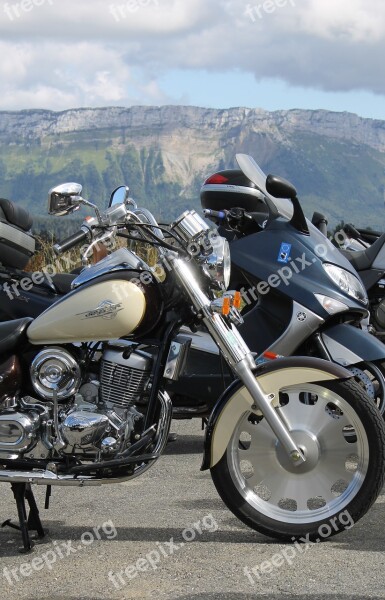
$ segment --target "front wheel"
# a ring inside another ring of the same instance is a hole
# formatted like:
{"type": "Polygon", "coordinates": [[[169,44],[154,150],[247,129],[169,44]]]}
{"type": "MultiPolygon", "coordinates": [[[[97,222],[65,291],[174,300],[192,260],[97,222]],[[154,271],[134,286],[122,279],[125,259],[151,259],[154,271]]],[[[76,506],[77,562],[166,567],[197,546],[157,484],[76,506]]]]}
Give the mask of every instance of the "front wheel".
{"type": "Polygon", "coordinates": [[[356,382],[349,380],[293,386],[281,390],[279,411],[297,443],[305,454],[306,462],[297,467],[293,465],[264,418],[249,412],[244,414],[236,425],[227,449],[221,460],[210,471],[219,494],[229,509],[248,526],[268,536],[288,541],[299,539],[318,541],[349,528],[365,514],[376,499],[384,483],[385,467],[385,427],[378,410],[356,382]],[[310,393],[313,399],[311,404],[307,403],[310,393]],[[350,435],[353,427],[355,435],[350,435]]]}

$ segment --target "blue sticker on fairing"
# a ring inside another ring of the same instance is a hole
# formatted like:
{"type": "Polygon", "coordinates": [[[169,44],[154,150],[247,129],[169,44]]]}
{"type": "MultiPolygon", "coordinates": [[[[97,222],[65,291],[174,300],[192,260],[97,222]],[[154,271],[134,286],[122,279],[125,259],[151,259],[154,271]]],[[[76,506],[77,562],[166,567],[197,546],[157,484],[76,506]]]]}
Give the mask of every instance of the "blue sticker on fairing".
{"type": "Polygon", "coordinates": [[[282,243],[279,252],[277,260],[282,263],[286,263],[289,261],[291,249],[291,244],[287,243],[282,243]]]}

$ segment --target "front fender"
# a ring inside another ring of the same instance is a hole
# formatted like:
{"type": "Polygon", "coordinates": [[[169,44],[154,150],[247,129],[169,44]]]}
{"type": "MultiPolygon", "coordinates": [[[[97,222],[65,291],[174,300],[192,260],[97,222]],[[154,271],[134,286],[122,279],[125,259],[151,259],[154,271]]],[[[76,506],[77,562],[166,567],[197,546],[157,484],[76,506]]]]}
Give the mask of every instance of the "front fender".
{"type": "MultiPolygon", "coordinates": [[[[254,402],[250,394],[241,381],[237,380],[226,389],[216,404],[210,416],[206,430],[203,461],[201,471],[211,468],[220,461],[230,441],[235,426],[245,412],[252,412],[256,414],[261,414],[259,410],[251,408],[254,402]]],[[[347,379],[353,376],[350,372],[339,366],[321,359],[304,357],[291,357],[289,358],[279,359],[260,365],[256,370],[255,374],[262,389],[265,394],[274,394],[274,398],[278,399],[281,388],[303,383],[313,383],[338,379],[347,379]]]]}
{"type": "Polygon", "coordinates": [[[370,362],[380,360],[385,360],[385,347],[382,341],[381,341],[369,333],[351,325],[345,324],[338,324],[334,326],[326,329],[320,334],[332,361],[345,366],[356,364],[363,361],[370,362]]]}

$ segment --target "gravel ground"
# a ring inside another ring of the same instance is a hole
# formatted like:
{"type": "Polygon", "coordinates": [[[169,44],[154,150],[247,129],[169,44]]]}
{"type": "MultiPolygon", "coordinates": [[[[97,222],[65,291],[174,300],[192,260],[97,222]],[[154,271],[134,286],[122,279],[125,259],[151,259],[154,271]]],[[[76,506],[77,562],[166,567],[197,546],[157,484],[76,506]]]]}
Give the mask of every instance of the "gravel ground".
{"type": "MultiPolygon", "coordinates": [[[[37,599],[64,600],[144,599],[149,598],[227,600],[294,598],[301,600],[357,600],[385,598],[384,563],[385,530],[384,525],[385,495],[381,496],[366,517],[349,530],[321,544],[310,546],[300,552],[293,546],[284,546],[247,528],[232,515],[219,499],[208,472],[199,472],[203,435],[198,422],[176,422],[172,428],[179,433],[177,441],[168,445],[167,453],[146,474],[130,483],[92,488],[53,488],[50,511],[40,510],[44,525],[49,529],[49,536],[28,555],[21,555],[17,551],[20,541],[17,531],[6,528],[0,530],[0,585],[3,600],[37,599]],[[276,567],[266,562],[263,573],[253,574],[251,569],[275,556],[276,567]],[[290,565],[282,554],[290,548],[293,554],[290,565]],[[245,567],[250,568],[250,579],[244,572],[245,567]]],[[[3,484],[0,521],[16,516],[10,488],[3,484]]],[[[44,489],[35,487],[34,491],[40,506],[44,505],[44,489]]]]}

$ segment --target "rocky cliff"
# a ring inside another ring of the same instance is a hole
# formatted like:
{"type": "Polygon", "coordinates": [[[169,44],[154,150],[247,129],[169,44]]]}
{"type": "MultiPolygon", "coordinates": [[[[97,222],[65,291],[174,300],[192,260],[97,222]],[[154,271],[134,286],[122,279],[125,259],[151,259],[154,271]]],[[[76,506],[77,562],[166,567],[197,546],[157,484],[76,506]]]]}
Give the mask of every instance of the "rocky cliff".
{"type": "Polygon", "coordinates": [[[234,166],[235,152],[249,152],[265,170],[283,175],[296,183],[307,213],[322,208],[334,222],[342,219],[380,227],[382,217],[385,182],[385,121],[364,119],[352,114],[323,111],[295,110],[269,112],[261,109],[235,108],[220,110],[180,106],[76,109],[60,112],[33,110],[0,112],[0,165],[1,183],[0,194],[23,203],[36,213],[43,213],[47,189],[64,179],[79,180],[84,184],[84,194],[103,204],[113,186],[128,182],[134,196],[165,218],[170,218],[186,206],[199,205],[199,188],[206,175],[219,168],[234,166]]]}

